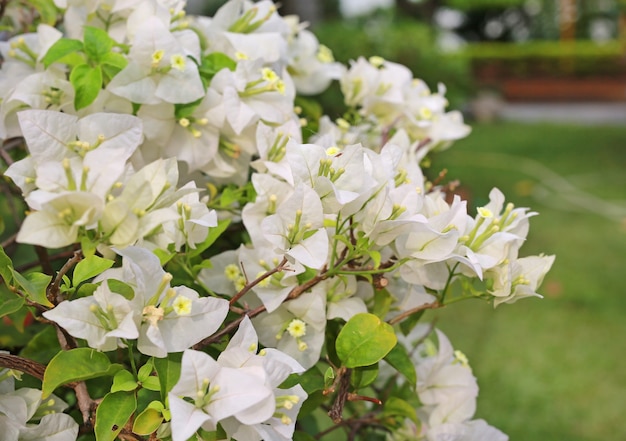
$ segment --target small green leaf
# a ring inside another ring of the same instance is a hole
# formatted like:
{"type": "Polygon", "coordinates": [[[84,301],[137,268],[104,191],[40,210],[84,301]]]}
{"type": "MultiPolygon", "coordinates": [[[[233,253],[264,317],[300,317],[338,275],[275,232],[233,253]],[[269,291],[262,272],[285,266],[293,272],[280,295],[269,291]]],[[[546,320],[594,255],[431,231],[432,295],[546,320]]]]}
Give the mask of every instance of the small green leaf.
{"type": "Polygon", "coordinates": [[[25,277],[20,274],[12,268],[10,268],[15,282],[21,287],[32,301],[48,307],[53,307],[54,305],[46,298],[46,290],[51,280],[51,276],[46,275],[42,273],[30,273],[25,277]]]}
{"type": "Polygon", "coordinates": [[[160,411],[150,407],[148,407],[142,412],[138,415],[134,422],[132,430],[135,434],[146,436],[156,431],[163,421],[163,416],[160,411]]]}
{"type": "Polygon", "coordinates": [[[152,359],[151,359],[142,366],[141,367],[138,372],[138,380],[141,382],[145,381],[152,373],[154,369],[154,367],[152,359]]]}
{"type": "Polygon", "coordinates": [[[382,319],[387,315],[394,301],[393,297],[388,290],[384,289],[375,290],[374,295],[374,304],[371,310],[372,313],[382,319]]]}
{"type": "Polygon", "coordinates": [[[54,43],[49,49],[46,53],[42,60],[44,67],[48,68],[52,64],[58,61],[64,57],[75,52],[83,50],[83,43],[78,40],[65,38],[61,38],[54,43]]]}
{"type": "Polygon", "coordinates": [[[102,72],[99,66],[91,67],[85,63],[74,67],[70,75],[70,81],[75,91],[74,106],[76,110],[79,110],[86,107],[95,101],[102,87],[102,72]]]}
{"type": "Polygon", "coordinates": [[[133,392],[125,392],[121,391],[107,394],[98,406],[96,413],[95,431],[96,441],[114,441],[119,433],[129,420],[132,415],[135,411],[137,406],[137,401],[133,392]]]}
{"type": "Polygon", "coordinates": [[[88,237],[83,235],[80,239],[81,248],[82,252],[85,257],[89,257],[94,256],[97,248],[97,243],[96,243],[88,237]]]}
{"type": "Polygon", "coordinates": [[[345,367],[352,368],[363,366],[368,366],[378,362],[390,352],[397,342],[397,338],[392,326],[383,321],[378,317],[369,313],[361,313],[353,316],[340,331],[335,344],[338,357],[345,367]]]}
{"type": "Polygon", "coordinates": [[[110,52],[106,54],[101,58],[101,64],[111,66],[121,70],[127,66],[128,60],[122,54],[114,52],[110,52]]]}
{"type": "Polygon", "coordinates": [[[7,256],[3,248],[0,245],[0,275],[4,281],[5,285],[10,285],[13,279],[13,267],[11,259],[7,256]]]}
{"type": "Polygon", "coordinates": [[[325,388],[329,388],[333,383],[335,379],[335,372],[334,370],[330,365],[326,370],[324,374],[324,386],[325,388]]]}
{"type": "Polygon", "coordinates": [[[180,376],[181,368],[182,353],[171,353],[165,358],[154,358],[154,366],[159,378],[161,389],[161,397],[163,401],[167,398],[167,393],[171,390],[178,380],[180,376]]]}
{"type": "Polygon", "coordinates": [[[40,19],[40,23],[46,24],[50,26],[54,26],[57,24],[57,20],[59,12],[58,8],[55,5],[53,0],[29,0],[30,6],[36,9],[39,15],[40,19]]]}
{"type": "Polygon", "coordinates": [[[114,265],[114,261],[94,255],[84,259],[77,264],[74,270],[72,282],[73,286],[75,287],[84,281],[100,274],[114,265]]]}
{"type": "Polygon", "coordinates": [[[374,382],[378,376],[379,368],[378,363],[368,366],[359,367],[352,370],[351,381],[352,386],[356,389],[360,389],[368,386],[374,382]]]}
{"type": "Polygon", "coordinates": [[[410,382],[414,386],[416,385],[417,379],[416,369],[407,352],[405,347],[401,344],[397,344],[384,359],[410,382]]]}
{"type": "Polygon", "coordinates": [[[160,392],[161,388],[160,386],[160,382],[157,376],[150,376],[141,382],[141,386],[145,389],[157,392],[160,392]]]}
{"type": "Polygon", "coordinates": [[[84,26],[84,38],[84,51],[91,60],[99,64],[106,55],[109,54],[115,42],[108,34],[105,30],[89,26],[84,26]]]}
{"type": "Polygon", "coordinates": [[[113,383],[110,392],[126,391],[132,391],[136,389],[138,385],[132,373],[126,370],[119,370],[115,375],[113,379],[113,383]]]}
{"type": "Polygon", "coordinates": [[[97,288],[98,288],[99,284],[89,283],[82,283],[76,291],[76,297],[80,298],[81,297],[87,297],[93,294],[97,288]]]}
{"type": "Polygon", "coordinates": [[[112,292],[117,293],[121,295],[128,300],[132,300],[134,297],[134,292],[133,288],[129,285],[121,281],[114,279],[107,279],[107,284],[109,288],[112,292]]]}
{"type": "Polygon", "coordinates": [[[399,398],[393,396],[388,398],[384,404],[383,411],[383,416],[398,416],[403,419],[408,418],[416,424],[419,425],[419,420],[418,420],[416,411],[414,406],[407,402],[399,398]]]}
{"type": "Polygon", "coordinates": [[[201,65],[199,68],[200,75],[206,83],[209,83],[213,76],[222,69],[226,68],[232,71],[236,70],[237,63],[225,54],[217,51],[203,57],[201,61],[201,65]]]}
{"type": "Polygon", "coordinates": [[[58,353],[50,362],[47,367],[44,376],[42,387],[42,398],[47,398],[57,387],[70,382],[79,381],[105,376],[109,376],[113,375],[123,367],[118,364],[111,364],[107,356],[103,353],[91,348],[77,348],[58,353]]]}
{"type": "Polygon", "coordinates": [[[2,302],[0,305],[0,317],[7,316],[5,315],[11,314],[19,310],[25,303],[25,299],[21,297],[16,297],[16,298],[2,302]]]}

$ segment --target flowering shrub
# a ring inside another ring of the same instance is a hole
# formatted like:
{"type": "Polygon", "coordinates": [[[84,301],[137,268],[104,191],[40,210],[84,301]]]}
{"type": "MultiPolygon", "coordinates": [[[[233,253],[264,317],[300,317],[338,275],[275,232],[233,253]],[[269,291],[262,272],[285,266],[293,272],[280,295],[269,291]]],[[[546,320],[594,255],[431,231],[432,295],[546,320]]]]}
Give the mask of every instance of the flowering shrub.
{"type": "MultiPolygon", "coordinates": [[[[36,31],[19,34],[0,44],[2,54],[0,124],[6,175],[15,185],[6,203],[22,197],[29,208],[15,236],[6,240],[0,252],[3,302],[0,311],[6,323],[16,323],[28,313],[36,335],[16,354],[0,353],[0,425],[7,440],[219,440],[313,440],[346,430],[347,438],[401,440],[505,440],[504,433],[473,417],[478,389],[467,360],[434,326],[418,322],[424,311],[474,297],[498,305],[534,295],[554,256],[517,257],[533,213],[506,203],[500,190],[492,190],[489,203],[472,216],[450,186],[425,179],[419,164],[470,132],[459,112],[447,112],[444,85],[433,91],[405,67],[376,57],[340,65],[295,16],[281,17],[271,1],[230,0],[212,17],[185,17],[183,0],[37,2],[41,11],[36,31]],[[332,120],[306,95],[319,93],[338,80],[349,112],[332,120]],[[32,272],[17,264],[21,244],[35,244],[39,261],[32,272]],[[20,387],[20,371],[39,381],[40,387],[20,387]],[[50,8],[64,14],[57,30],[50,8]]],[[[17,20],[25,12],[18,6],[6,12],[17,20]]]]}

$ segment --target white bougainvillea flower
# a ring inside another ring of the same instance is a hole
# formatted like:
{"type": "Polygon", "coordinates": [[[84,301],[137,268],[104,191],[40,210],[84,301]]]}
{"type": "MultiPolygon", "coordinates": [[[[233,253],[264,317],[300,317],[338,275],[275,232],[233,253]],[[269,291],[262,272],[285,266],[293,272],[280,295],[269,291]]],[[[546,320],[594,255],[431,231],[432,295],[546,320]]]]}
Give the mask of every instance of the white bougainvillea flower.
{"type": "Polygon", "coordinates": [[[228,311],[228,302],[223,299],[208,297],[200,298],[197,292],[185,286],[169,287],[172,276],[164,271],[157,256],[145,248],[135,247],[115,251],[123,257],[121,268],[107,270],[95,279],[98,281],[113,278],[124,282],[133,288],[134,296],[131,302],[133,307],[135,324],[139,330],[137,349],[148,356],[164,357],[171,352],[181,352],[214,333],[222,324],[228,311]]]}
{"type": "Polygon", "coordinates": [[[163,101],[171,103],[188,103],[204,97],[204,90],[196,63],[188,57],[199,59],[200,51],[199,41],[192,31],[184,31],[180,33],[184,35],[173,34],[157,17],[148,17],[138,28],[128,56],[129,60],[128,65],[114,77],[107,87],[109,91],[136,103],[147,104],[157,104],[163,101]],[[177,37],[184,39],[184,46],[177,37]],[[190,45],[192,41],[196,43],[190,45]]]}
{"type": "Polygon", "coordinates": [[[306,369],[312,367],[318,360],[324,341],[324,333],[326,325],[326,295],[322,287],[304,294],[294,300],[284,303],[271,313],[264,313],[255,318],[253,322],[258,333],[260,342],[267,347],[275,348],[292,357],[306,369]]]}
{"type": "Polygon", "coordinates": [[[22,441],[75,441],[78,435],[79,426],[71,416],[61,413],[68,405],[53,394],[46,401],[42,402],[42,391],[31,388],[22,388],[17,390],[13,390],[0,393],[0,427],[3,439],[22,441]]]}
{"type": "Polygon", "coordinates": [[[275,214],[269,216],[262,221],[261,228],[267,241],[274,245],[277,251],[283,253],[291,260],[312,268],[319,269],[325,264],[328,256],[328,237],[323,226],[323,215],[322,204],[316,192],[302,183],[295,190],[293,194],[278,207],[275,214]]]}
{"type": "Polygon", "coordinates": [[[105,281],[94,292],[92,296],[85,297],[74,300],[61,302],[54,308],[44,313],[44,317],[58,324],[74,337],[85,339],[90,347],[103,351],[111,351],[124,346],[123,339],[133,340],[138,337],[138,329],[134,320],[135,311],[131,302],[119,294],[112,292],[105,281]]]}
{"type": "Polygon", "coordinates": [[[290,40],[288,50],[289,64],[288,68],[298,92],[305,95],[314,95],[323,92],[330,84],[334,80],[339,79],[346,69],[343,65],[334,61],[332,52],[328,47],[319,44],[317,37],[310,31],[302,29],[290,40]]]}
{"type": "Polygon", "coordinates": [[[426,439],[429,441],[508,441],[509,437],[496,428],[488,425],[484,420],[480,419],[458,423],[446,423],[432,427],[426,432],[426,439]]]}
{"type": "Polygon", "coordinates": [[[84,192],[66,192],[59,195],[55,195],[42,204],[39,211],[30,213],[24,220],[17,237],[18,242],[44,246],[50,248],[57,248],[70,245],[76,242],[81,228],[91,229],[101,216],[103,211],[103,204],[101,198],[95,194],[84,192]]]}
{"type": "Polygon", "coordinates": [[[202,352],[187,349],[183,354],[180,378],[169,394],[172,436],[174,441],[186,441],[201,427],[206,430],[212,431],[216,429],[219,422],[227,418],[265,401],[272,397],[272,392],[257,375],[242,369],[222,366],[208,355],[202,352]]]}
{"type": "Polygon", "coordinates": [[[541,297],[536,291],[554,262],[555,256],[550,256],[540,255],[538,256],[530,256],[517,259],[513,259],[487,271],[485,278],[493,280],[493,287],[488,292],[494,296],[494,307],[502,303],[513,303],[519,299],[532,296],[541,297]]]}

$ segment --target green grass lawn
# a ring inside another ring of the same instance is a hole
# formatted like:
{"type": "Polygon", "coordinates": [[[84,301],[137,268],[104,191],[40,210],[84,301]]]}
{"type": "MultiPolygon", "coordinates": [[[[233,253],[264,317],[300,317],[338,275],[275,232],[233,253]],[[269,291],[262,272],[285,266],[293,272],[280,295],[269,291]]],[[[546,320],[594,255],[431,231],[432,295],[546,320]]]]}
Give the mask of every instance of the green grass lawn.
{"type": "Polygon", "coordinates": [[[436,313],[438,324],[449,336],[455,347],[466,353],[481,386],[477,415],[509,434],[512,441],[537,440],[589,441],[626,439],[626,426],[623,415],[626,410],[626,189],[626,121],[624,127],[592,127],[514,124],[478,125],[470,136],[436,157],[431,170],[434,174],[444,167],[449,169],[449,178],[460,178],[465,195],[474,207],[487,203],[489,190],[496,185],[515,205],[530,207],[541,214],[531,219],[529,239],[520,252],[522,256],[541,253],[556,254],[556,260],[541,289],[545,299],[524,299],[512,305],[502,305],[495,310],[480,301],[457,304],[436,313]]]}

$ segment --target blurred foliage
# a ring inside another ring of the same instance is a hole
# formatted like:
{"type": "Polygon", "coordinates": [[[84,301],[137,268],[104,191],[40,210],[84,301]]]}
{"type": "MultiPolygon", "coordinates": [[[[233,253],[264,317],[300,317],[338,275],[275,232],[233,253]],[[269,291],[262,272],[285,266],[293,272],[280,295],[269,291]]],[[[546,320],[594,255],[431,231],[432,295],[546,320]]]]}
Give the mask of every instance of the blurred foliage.
{"type": "Polygon", "coordinates": [[[479,76],[489,75],[501,78],[513,76],[560,76],[617,75],[626,73],[626,61],[624,57],[624,47],[619,41],[613,41],[600,44],[590,41],[537,41],[521,43],[503,43],[499,42],[467,44],[458,54],[459,57],[467,59],[479,76]]]}
{"type": "MultiPolygon", "coordinates": [[[[324,22],[313,29],[322,44],[332,48],[335,59],[345,64],[360,57],[381,56],[387,60],[403,64],[411,70],[416,78],[424,80],[432,89],[436,89],[439,82],[445,84],[448,91],[446,96],[450,102],[450,108],[458,108],[468,97],[472,89],[472,84],[467,57],[455,57],[438,49],[436,31],[430,26],[416,20],[405,19],[395,16],[392,11],[380,11],[367,17],[349,20],[324,22]]],[[[324,108],[332,107],[330,114],[341,106],[337,101],[337,84],[321,98],[324,108]]]]}
{"type": "Polygon", "coordinates": [[[444,3],[449,7],[462,10],[478,9],[495,8],[516,7],[523,6],[526,0],[446,0],[444,3]]]}

